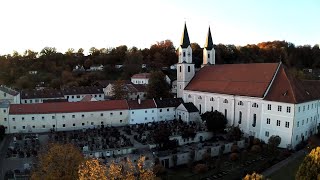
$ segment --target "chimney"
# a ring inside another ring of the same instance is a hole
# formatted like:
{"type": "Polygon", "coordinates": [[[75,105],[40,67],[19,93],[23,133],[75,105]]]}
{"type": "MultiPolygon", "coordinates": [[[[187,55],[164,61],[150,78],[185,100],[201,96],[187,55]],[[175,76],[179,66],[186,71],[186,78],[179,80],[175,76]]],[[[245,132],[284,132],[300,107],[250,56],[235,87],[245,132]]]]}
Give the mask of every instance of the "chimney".
{"type": "Polygon", "coordinates": [[[142,99],[138,98],[138,104],[141,104],[141,100],[142,99]]]}

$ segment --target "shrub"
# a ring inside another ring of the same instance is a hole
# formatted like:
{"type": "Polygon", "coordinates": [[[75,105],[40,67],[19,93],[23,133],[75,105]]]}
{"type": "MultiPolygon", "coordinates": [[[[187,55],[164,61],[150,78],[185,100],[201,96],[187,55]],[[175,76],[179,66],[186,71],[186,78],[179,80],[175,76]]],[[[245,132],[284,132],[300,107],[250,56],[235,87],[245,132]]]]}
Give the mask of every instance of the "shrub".
{"type": "Polygon", "coordinates": [[[194,172],[198,174],[200,174],[204,173],[208,171],[208,167],[204,164],[197,164],[194,168],[194,172]]]}

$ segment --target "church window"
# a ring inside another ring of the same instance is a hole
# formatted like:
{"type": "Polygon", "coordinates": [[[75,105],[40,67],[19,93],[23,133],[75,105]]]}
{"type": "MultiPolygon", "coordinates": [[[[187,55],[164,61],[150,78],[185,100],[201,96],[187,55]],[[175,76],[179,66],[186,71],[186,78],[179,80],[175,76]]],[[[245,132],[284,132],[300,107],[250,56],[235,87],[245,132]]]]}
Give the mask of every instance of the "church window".
{"type": "Polygon", "coordinates": [[[267,118],[267,124],[270,124],[270,118],[267,118]]]}
{"type": "Polygon", "coordinates": [[[287,113],[290,113],[291,111],[291,107],[287,107],[287,113]]]}
{"type": "Polygon", "coordinates": [[[280,126],[280,120],[277,120],[277,126],[280,126]]]}
{"type": "Polygon", "coordinates": [[[188,66],[188,72],[190,72],[190,66],[188,66]]]}
{"type": "Polygon", "coordinates": [[[186,55],[185,51],[184,53],[183,51],[183,57],[187,56],[186,55]]]}
{"type": "Polygon", "coordinates": [[[257,103],[253,103],[252,106],[253,107],[254,107],[258,108],[258,104],[257,103]]]}
{"type": "Polygon", "coordinates": [[[211,109],[212,113],[214,109],[212,105],[211,109]]]}
{"type": "Polygon", "coordinates": [[[227,117],[227,109],[225,109],[225,115],[224,113],[226,119],[227,117]]]}
{"type": "Polygon", "coordinates": [[[253,122],[252,126],[255,127],[256,125],[256,114],[253,114],[253,122]]]}
{"type": "Polygon", "coordinates": [[[183,67],[179,66],[179,72],[182,72],[182,68],[183,67]]]}
{"type": "Polygon", "coordinates": [[[198,99],[201,100],[202,98],[203,97],[199,96],[198,99]]]}
{"type": "Polygon", "coordinates": [[[228,103],[228,100],[226,99],[224,99],[223,103],[228,103]]]}
{"type": "Polygon", "coordinates": [[[210,54],[208,52],[208,58],[210,58],[210,54]]]}
{"type": "Polygon", "coordinates": [[[282,106],[278,106],[278,111],[281,112],[282,110],[282,106]]]}
{"type": "Polygon", "coordinates": [[[240,102],[239,100],[238,105],[243,106],[243,102],[241,100],[240,102]]]}
{"type": "Polygon", "coordinates": [[[241,124],[242,118],[242,113],[243,112],[239,111],[239,120],[238,124],[241,124]]]}
{"type": "Polygon", "coordinates": [[[214,101],[214,98],[212,97],[211,96],[210,101],[214,101]]]}
{"type": "Polygon", "coordinates": [[[199,104],[199,112],[201,115],[201,104],[199,104]]]}

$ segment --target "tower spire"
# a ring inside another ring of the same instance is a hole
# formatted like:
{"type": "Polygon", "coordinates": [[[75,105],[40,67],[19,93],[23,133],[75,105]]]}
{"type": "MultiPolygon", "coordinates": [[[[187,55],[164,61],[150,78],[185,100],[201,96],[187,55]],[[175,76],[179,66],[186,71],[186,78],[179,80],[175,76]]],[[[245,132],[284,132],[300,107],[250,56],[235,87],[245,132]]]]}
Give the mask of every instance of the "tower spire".
{"type": "Polygon", "coordinates": [[[185,22],[183,35],[182,36],[180,46],[183,48],[187,48],[190,44],[190,42],[187,29],[186,22],[185,22]]]}
{"type": "Polygon", "coordinates": [[[207,36],[206,41],[206,42],[204,46],[207,50],[212,50],[213,47],[213,43],[211,34],[210,25],[209,28],[207,36]]]}

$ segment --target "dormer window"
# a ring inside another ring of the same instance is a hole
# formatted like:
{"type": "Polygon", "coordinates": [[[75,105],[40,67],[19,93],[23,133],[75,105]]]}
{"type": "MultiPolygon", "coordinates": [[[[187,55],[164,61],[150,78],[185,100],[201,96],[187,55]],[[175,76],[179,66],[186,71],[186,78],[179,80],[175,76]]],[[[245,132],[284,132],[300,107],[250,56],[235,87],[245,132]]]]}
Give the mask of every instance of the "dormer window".
{"type": "Polygon", "coordinates": [[[191,95],[189,93],[188,98],[191,98],[191,95]]]}

